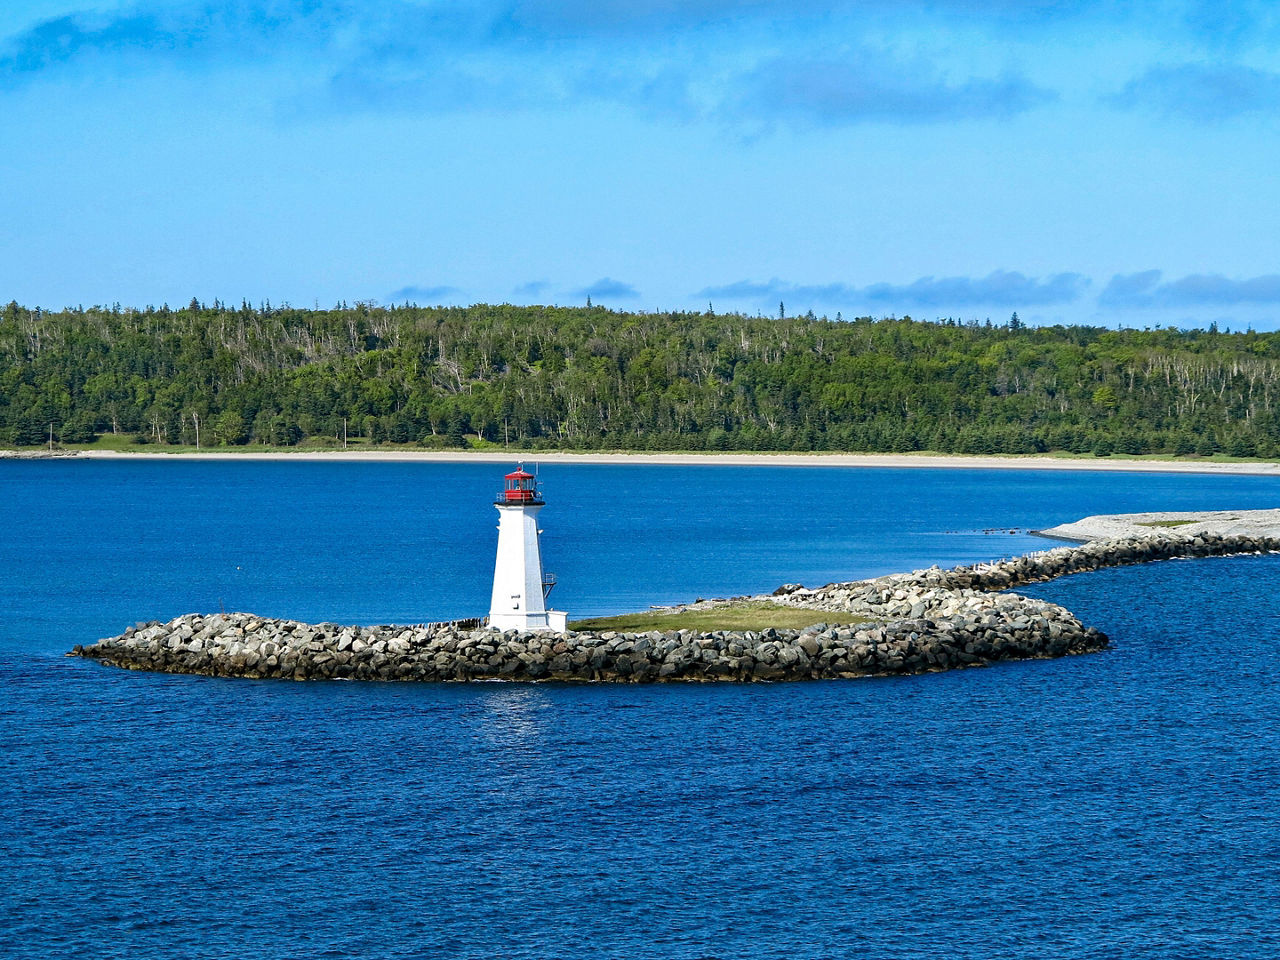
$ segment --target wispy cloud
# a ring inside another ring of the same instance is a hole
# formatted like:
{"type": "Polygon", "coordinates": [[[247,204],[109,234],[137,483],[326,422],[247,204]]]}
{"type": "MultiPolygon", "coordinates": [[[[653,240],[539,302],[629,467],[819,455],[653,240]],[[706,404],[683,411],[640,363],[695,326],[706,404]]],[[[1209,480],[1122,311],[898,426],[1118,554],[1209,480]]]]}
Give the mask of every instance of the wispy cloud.
{"type": "Polygon", "coordinates": [[[1110,103],[1125,109],[1146,109],[1168,116],[1180,117],[1201,122],[1216,122],[1247,114],[1276,111],[1280,106],[1280,74],[1237,64],[1223,63],[1193,63],[1154,67],[1130,81],[1119,92],[1108,98],[1110,103]]]}
{"type": "Polygon", "coordinates": [[[747,68],[720,68],[710,54],[705,60],[628,57],[625,50],[610,50],[577,42],[554,45],[555,55],[530,58],[527,51],[486,46],[427,47],[419,45],[374,47],[334,71],[322,87],[324,98],[340,109],[384,109],[426,111],[540,109],[593,102],[619,104],[645,114],[758,128],[781,124],[796,126],[835,126],[869,122],[932,123],[979,118],[1008,119],[1055,100],[1057,94],[1015,73],[953,81],[922,61],[897,59],[878,50],[855,48],[829,58],[772,57],[747,68]]]}
{"type": "Polygon", "coordinates": [[[42,21],[0,44],[0,88],[18,86],[47,73],[79,67],[110,73],[132,69],[144,71],[166,63],[188,68],[213,62],[244,62],[260,57],[330,45],[352,16],[345,4],[313,0],[245,0],[224,4],[146,4],[111,12],[87,10],[42,21]]]}
{"type": "Polygon", "coordinates": [[[1088,279],[1077,273],[1063,272],[1042,279],[1030,278],[1017,271],[995,271],[982,278],[960,277],[941,278],[925,277],[906,285],[874,284],[864,289],[864,294],[872,301],[886,304],[901,301],[932,307],[995,305],[1004,306],[1039,306],[1072,302],[1079,298],[1089,284],[1088,279]]]}
{"type": "Polygon", "coordinates": [[[543,280],[534,280],[522,284],[513,291],[514,296],[518,298],[539,298],[550,289],[552,285],[547,281],[543,280]]]}
{"type": "Polygon", "coordinates": [[[592,284],[577,291],[576,295],[580,297],[589,297],[595,299],[635,299],[639,297],[639,293],[633,285],[604,276],[592,284]]]}
{"type": "Polygon", "coordinates": [[[0,60],[0,77],[13,79],[42,72],[90,54],[101,53],[117,53],[131,49],[141,51],[168,50],[190,43],[190,38],[184,38],[161,25],[154,14],[141,13],[94,20],[84,16],[65,16],[41,22],[12,40],[0,60]]]}
{"type": "Polygon", "coordinates": [[[1274,41],[1280,26],[1280,11],[1272,0],[1185,0],[1179,19],[1180,23],[1195,42],[1208,49],[1219,50],[1251,46],[1261,40],[1265,43],[1274,41]]]}
{"type": "Polygon", "coordinates": [[[984,277],[924,277],[907,284],[877,283],[862,287],[845,283],[797,284],[775,278],[766,282],[740,281],[726,285],[704,288],[694,296],[743,301],[799,300],[835,305],[938,308],[943,310],[985,306],[998,307],[1027,307],[1069,303],[1078,300],[1089,285],[1089,280],[1078,273],[1059,273],[1043,279],[1031,278],[1017,271],[996,271],[984,277]]]}
{"type": "Polygon", "coordinates": [[[1009,118],[1055,99],[1057,95],[1014,73],[994,78],[971,78],[955,83],[923,64],[904,63],[858,50],[841,59],[801,61],[786,57],[764,63],[738,80],[740,91],[730,99],[730,107],[747,116],[831,125],[873,120],[900,123],[935,122],[942,119],[1009,118]]]}
{"type": "MultiPolygon", "coordinates": [[[[723,298],[733,300],[753,300],[789,295],[800,289],[811,290],[828,289],[838,293],[854,289],[843,284],[833,284],[823,288],[798,286],[775,278],[764,282],[742,280],[723,285],[705,287],[693,295],[697,297],[723,298]]],[[[818,296],[813,299],[824,299],[818,296]]]]}
{"type": "MultiPolygon", "coordinates": [[[[523,29],[561,34],[592,31],[614,35],[651,34],[702,28],[721,30],[755,20],[769,25],[774,32],[808,22],[829,30],[833,21],[849,20],[883,22],[884,15],[919,14],[944,20],[985,23],[1004,28],[1023,28],[1103,15],[1112,18],[1114,4],[1108,0],[1077,0],[1071,4],[1057,0],[888,0],[545,0],[511,6],[509,20],[523,29]]],[[[1203,4],[1209,0],[1186,0],[1203,4]]]]}
{"type": "Polygon", "coordinates": [[[411,285],[399,289],[392,293],[389,299],[394,302],[403,301],[422,303],[440,302],[451,297],[451,295],[459,292],[458,288],[446,285],[428,286],[421,286],[411,285]]]}
{"type": "Polygon", "coordinates": [[[1099,297],[1099,306],[1111,308],[1184,308],[1198,306],[1227,306],[1249,304],[1280,304],[1280,275],[1264,275],[1243,279],[1232,279],[1216,274],[1189,275],[1175,280],[1164,281],[1162,272],[1158,270],[1113,276],[1099,297]]]}
{"type": "MultiPolygon", "coordinates": [[[[865,123],[923,124],[1018,117],[1059,100],[1060,94],[1008,57],[989,70],[973,69],[966,57],[947,54],[982,36],[1035,44],[1064,29],[1063,50],[1093,29],[1146,38],[1154,31],[1197,45],[1209,56],[1280,37],[1280,7],[1251,0],[1165,0],[1143,14],[1104,0],[1067,4],[1054,0],[835,0],[543,0],[534,4],[496,0],[383,0],[378,5],[342,0],[144,0],[112,9],[87,9],[39,22],[0,42],[0,90],[30,84],[45,75],[77,70],[91,76],[246,67],[288,61],[292,88],[307,89],[285,108],[346,112],[390,111],[420,113],[533,110],[607,103],[646,113],[757,129],[781,125],[829,127],[865,123]]],[[[1208,61],[1150,67],[1106,99],[1114,105],[1207,121],[1280,108],[1280,73],[1237,63],[1208,61]]]]}
{"type": "MultiPolygon", "coordinates": [[[[641,2],[566,0],[516,6],[491,0],[470,4],[390,1],[373,6],[341,0],[240,0],[225,4],[148,2],[111,13],[86,11],[38,23],[0,45],[0,89],[28,84],[45,74],[77,70],[93,76],[214,65],[230,68],[288,60],[294,81],[311,91],[285,108],[358,112],[385,110],[426,114],[468,110],[530,110],[606,102],[641,112],[739,125],[832,125],[876,121],[926,123],[978,117],[1008,118],[1054,99],[1055,94],[1012,71],[992,77],[950,76],[921,56],[900,57],[863,43],[856,17],[870,15],[866,2],[837,4],[842,19],[833,27],[831,8],[814,0],[799,2],[710,0],[641,2]],[[665,42],[656,49],[651,39],[660,34],[665,42]]],[[[954,12],[972,5],[946,0],[938,9],[954,12]]],[[[1016,5],[988,3],[993,18],[1016,5]]]]}

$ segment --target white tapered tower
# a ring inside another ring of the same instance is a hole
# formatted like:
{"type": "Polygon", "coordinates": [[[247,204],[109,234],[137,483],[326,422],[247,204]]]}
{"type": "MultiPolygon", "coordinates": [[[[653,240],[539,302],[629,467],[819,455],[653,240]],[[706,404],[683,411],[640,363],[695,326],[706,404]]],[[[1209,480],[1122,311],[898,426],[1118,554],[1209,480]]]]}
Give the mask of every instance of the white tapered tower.
{"type": "Polygon", "coordinates": [[[546,598],[555,583],[555,576],[544,573],[541,560],[537,517],[544,504],[534,476],[525,471],[521,463],[516,471],[505,476],[505,487],[494,504],[499,512],[499,533],[489,620],[489,626],[496,630],[547,631],[565,631],[567,616],[565,612],[546,609],[546,598]]]}

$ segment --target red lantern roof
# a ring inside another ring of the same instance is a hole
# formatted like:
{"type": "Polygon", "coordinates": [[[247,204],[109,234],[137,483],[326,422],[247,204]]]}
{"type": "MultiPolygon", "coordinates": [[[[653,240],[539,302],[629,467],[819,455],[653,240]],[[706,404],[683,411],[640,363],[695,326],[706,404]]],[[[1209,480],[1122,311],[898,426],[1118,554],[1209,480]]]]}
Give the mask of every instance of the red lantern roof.
{"type": "Polygon", "coordinates": [[[537,488],[537,484],[535,475],[525,471],[521,463],[515,471],[505,475],[505,488],[497,499],[496,503],[503,504],[541,505],[542,501],[537,488]]]}

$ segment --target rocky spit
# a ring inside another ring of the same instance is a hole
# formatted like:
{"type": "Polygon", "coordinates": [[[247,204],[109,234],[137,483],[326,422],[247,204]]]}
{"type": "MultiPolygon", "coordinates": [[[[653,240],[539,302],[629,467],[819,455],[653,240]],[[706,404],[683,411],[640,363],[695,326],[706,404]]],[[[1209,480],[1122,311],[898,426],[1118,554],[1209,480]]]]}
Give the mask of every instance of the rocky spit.
{"type": "Polygon", "coordinates": [[[770,596],[700,603],[698,607],[745,600],[776,603],[831,613],[830,621],[799,630],[722,631],[502,633],[460,624],[358,627],[264,618],[250,614],[185,615],[167,623],[138,624],[120,635],[73,649],[70,654],[129,669],[247,678],[448,681],[480,680],[617,682],[803,680],[923,673],[1011,660],[1058,657],[1102,650],[1109,640],[1058,605],[999,591],[1068,574],[1164,559],[1280,551],[1280,538],[1234,536],[1187,536],[1155,530],[1149,535],[1063,547],[996,562],[946,569],[934,568],[812,589],[787,584],[770,596]]]}
{"type": "Polygon", "coordinates": [[[1208,534],[1227,536],[1280,537],[1280,509],[1257,509],[1253,510],[1156,512],[1091,516],[1041,531],[1043,535],[1073,541],[1108,540],[1150,535],[1153,530],[1175,531],[1182,536],[1202,536],[1208,534]]]}

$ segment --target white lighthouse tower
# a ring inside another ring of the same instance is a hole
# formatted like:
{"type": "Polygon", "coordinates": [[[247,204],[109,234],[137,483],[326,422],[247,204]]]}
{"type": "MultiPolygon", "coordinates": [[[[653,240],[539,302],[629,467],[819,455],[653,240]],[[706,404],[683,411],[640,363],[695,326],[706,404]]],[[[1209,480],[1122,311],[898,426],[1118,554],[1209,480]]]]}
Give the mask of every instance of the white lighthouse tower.
{"type": "Polygon", "coordinates": [[[516,471],[505,476],[505,486],[495,503],[499,516],[499,533],[489,621],[489,626],[496,630],[545,631],[565,631],[567,613],[546,609],[546,598],[556,581],[554,575],[544,574],[541,560],[537,517],[544,504],[534,476],[525,471],[521,463],[516,471]]]}

